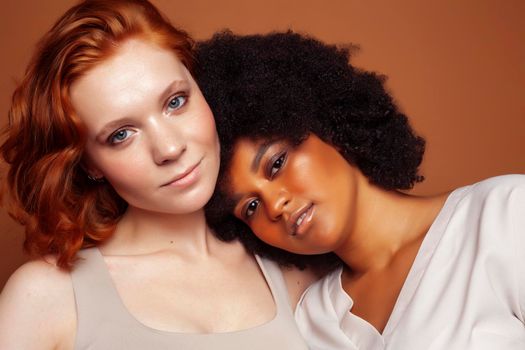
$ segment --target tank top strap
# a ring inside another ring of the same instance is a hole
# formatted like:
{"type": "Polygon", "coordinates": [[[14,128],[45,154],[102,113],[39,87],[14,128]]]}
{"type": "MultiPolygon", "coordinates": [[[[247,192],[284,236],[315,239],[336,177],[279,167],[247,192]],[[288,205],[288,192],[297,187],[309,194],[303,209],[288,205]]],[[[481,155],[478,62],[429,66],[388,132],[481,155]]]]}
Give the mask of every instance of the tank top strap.
{"type": "Polygon", "coordinates": [[[121,302],[119,295],[117,293],[105,262],[98,248],[94,247],[81,250],[77,255],[79,258],[75,263],[71,275],[77,311],[77,329],[76,342],[77,348],[84,348],[83,344],[90,344],[93,334],[103,329],[109,324],[122,321],[116,317],[122,313],[120,308],[121,302]]]}
{"type": "Polygon", "coordinates": [[[282,313],[293,316],[293,312],[290,301],[287,287],[281,269],[277,263],[266,258],[255,255],[256,258],[262,270],[266,280],[272,292],[277,308],[277,312],[282,313]]]}

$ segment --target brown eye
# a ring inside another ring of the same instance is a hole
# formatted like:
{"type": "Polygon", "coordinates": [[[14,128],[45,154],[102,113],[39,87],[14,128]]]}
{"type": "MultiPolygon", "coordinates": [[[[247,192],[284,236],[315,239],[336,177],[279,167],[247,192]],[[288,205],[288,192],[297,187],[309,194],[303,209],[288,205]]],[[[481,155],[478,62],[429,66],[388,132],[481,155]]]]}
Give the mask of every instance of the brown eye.
{"type": "Polygon", "coordinates": [[[271,178],[275,177],[273,176],[278,173],[284,164],[286,159],[286,153],[282,153],[272,162],[271,167],[269,173],[269,177],[271,178]]]}
{"type": "Polygon", "coordinates": [[[253,199],[255,200],[252,200],[246,205],[244,213],[244,217],[247,219],[249,219],[255,212],[256,211],[258,206],[259,206],[259,200],[257,199],[253,199]]]}

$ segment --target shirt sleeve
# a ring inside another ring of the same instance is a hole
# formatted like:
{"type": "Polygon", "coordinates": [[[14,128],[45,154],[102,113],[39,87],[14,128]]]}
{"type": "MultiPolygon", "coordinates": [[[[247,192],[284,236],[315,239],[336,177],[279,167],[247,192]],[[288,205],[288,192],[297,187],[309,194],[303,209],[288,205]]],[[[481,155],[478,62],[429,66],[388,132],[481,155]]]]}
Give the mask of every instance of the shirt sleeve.
{"type": "Polygon", "coordinates": [[[511,223],[512,235],[516,238],[513,240],[515,243],[514,251],[516,264],[518,292],[519,314],[516,316],[525,324],[525,181],[521,181],[510,193],[508,201],[508,213],[511,223]]]}

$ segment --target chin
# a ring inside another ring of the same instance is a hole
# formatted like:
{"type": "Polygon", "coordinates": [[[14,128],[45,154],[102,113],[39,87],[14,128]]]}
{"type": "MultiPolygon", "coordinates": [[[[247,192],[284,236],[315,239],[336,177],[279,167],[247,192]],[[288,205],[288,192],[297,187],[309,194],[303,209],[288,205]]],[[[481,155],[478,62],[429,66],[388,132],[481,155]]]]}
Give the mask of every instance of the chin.
{"type": "Polygon", "coordinates": [[[176,209],[177,214],[186,214],[202,210],[207,203],[210,199],[213,193],[214,189],[214,184],[207,186],[201,186],[198,189],[178,198],[174,198],[173,203],[174,209],[176,209]]]}
{"type": "Polygon", "coordinates": [[[178,215],[184,215],[194,213],[202,210],[213,194],[213,186],[208,186],[206,187],[200,186],[191,191],[182,195],[173,195],[169,197],[165,196],[156,198],[151,202],[140,201],[128,202],[129,205],[143,210],[165,214],[178,215]]]}
{"type": "Polygon", "coordinates": [[[278,247],[291,253],[302,255],[312,255],[323,254],[329,252],[319,248],[320,247],[302,246],[296,246],[292,247],[278,247]]]}
{"type": "Polygon", "coordinates": [[[299,252],[295,254],[308,255],[317,255],[329,253],[333,252],[332,250],[320,249],[306,249],[299,252]]]}

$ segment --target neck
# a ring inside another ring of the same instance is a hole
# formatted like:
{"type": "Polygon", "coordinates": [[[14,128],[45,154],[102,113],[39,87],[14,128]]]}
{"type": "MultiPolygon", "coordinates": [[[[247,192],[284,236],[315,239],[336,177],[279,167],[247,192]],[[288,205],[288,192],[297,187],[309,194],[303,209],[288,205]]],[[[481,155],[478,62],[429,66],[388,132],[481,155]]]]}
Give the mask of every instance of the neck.
{"type": "Polygon", "coordinates": [[[354,221],[351,228],[348,232],[344,241],[335,252],[351,270],[358,274],[362,274],[372,270],[383,269],[389,266],[400,251],[407,246],[421,241],[431,225],[442,206],[446,196],[426,197],[419,197],[405,194],[395,191],[387,191],[369,183],[365,178],[361,183],[357,192],[357,212],[353,215],[354,221]]]}
{"type": "Polygon", "coordinates": [[[129,207],[118,224],[115,233],[104,245],[104,250],[110,255],[147,254],[167,250],[175,250],[189,254],[209,254],[210,242],[215,238],[207,227],[203,210],[181,215],[168,214],[148,211],[134,207],[129,207]]]}

